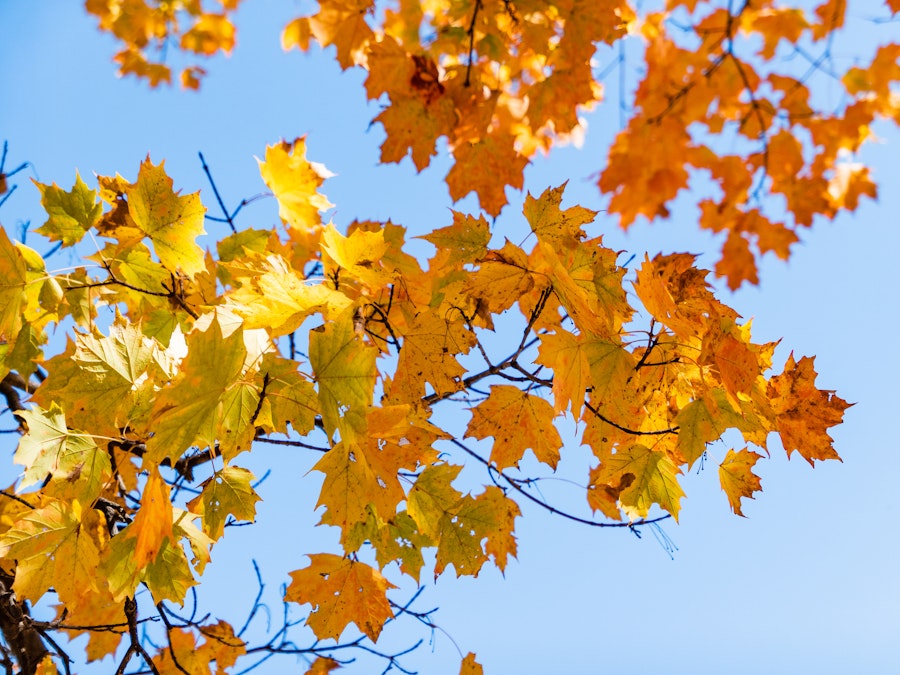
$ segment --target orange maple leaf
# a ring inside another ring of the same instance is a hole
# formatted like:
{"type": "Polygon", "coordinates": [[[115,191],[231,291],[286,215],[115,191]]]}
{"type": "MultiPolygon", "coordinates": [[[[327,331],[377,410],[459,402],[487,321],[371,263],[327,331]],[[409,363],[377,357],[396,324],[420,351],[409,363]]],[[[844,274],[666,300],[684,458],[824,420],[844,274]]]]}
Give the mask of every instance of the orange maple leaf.
{"type": "Polygon", "coordinates": [[[313,607],[306,621],[318,639],[338,639],[349,624],[353,623],[373,641],[377,641],[384,624],[393,614],[386,594],[387,590],[396,587],[389,582],[375,569],[361,562],[331,554],[309,554],[310,566],[290,573],[292,581],[286,590],[284,599],[301,604],[308,603],[313,607]]]}

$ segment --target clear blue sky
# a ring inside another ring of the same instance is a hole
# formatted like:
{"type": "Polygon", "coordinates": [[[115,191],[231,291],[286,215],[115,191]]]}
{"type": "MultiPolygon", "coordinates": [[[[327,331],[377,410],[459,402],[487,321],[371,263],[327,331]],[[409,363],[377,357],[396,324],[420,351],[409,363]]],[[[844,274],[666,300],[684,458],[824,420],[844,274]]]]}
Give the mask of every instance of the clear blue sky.
{"type": "MultiPolygon", "coordinates": [[[[473,581],[446,574],[424,592],[419,608],[441,607],[435,618],[465,652],[475,650],[488,675],[547,672],[790,673],[900,672],[900,598],[897,487],[900,465],[897,416],[900,358],[894,354],[898,331],[900,174],[900,134],[885,126],[862,154],[880,184],[881,200],[805,233],[789,264],[766,259],[760,285],[729,297],[744,317],[754,317],[754,335],[760,342],[784,337],[779,354],[815,355],[820,385],[855,403],[833,435],[844,462],[820,464],[814,471],[798,457],[789,462],[782,453],[759,465],[764,492],[745,505],[746,520],[731,515],[712,468],[686,478],[681,523],[663,527],[679,549],[671,560],[647,530],[642,541],[627,532],[587,530],[525,505],[518,527],[520,554],[503,576],[489,568],[473,581]]],[[[19,190],[0,210],[0,223],[17,238],[20,221],[42,224],[38,194],[25,175],[70,188],[77,168],[89,183],[93,172],[135,177],[141,159],[163,160],[178,189],[198,191],[212,214],[216,208],[196,154],[202,150],[229,205],[264,189],[253,156],[262,156],[267,143],[308,134],[308,156],[338,174],[322,189],[335,204],[334,221],[343,226],[355,218],[392,219],[418,234],[448,224],[450,202],[442,179],[450,165],[442,155],[418,177],[409,160],[398,166],[377,166],[381,127],[367,128],[378,108],[365,104],[361,72],[340,73],[329,54],[308,56],[280,51],[279,30],[306,5],[265,0],[247,0],[239,16],[239,44],[232,58],[215,60],[200,94],[148,89],[144,83],[114,77],[112,40],[98,34],[79,2],[0,0],[0,138],[10,141],[11,162],[30,161],[35,169],[17,177],[19,190]]],[[[334,532],[312,528],[319,477],[305,474],[316,459],[296,450],[260,447],[246,463],[260,475],[268,464],[277,470],[262,486],[257,527],[232,528],[214,550],[207,597],[239,626],[256,588],[236,589],[253,575],[249,557],[258,557],[277,618],[277,593],[289,570],[307,565],[303,553],[336,550],[334,532]]],[[[611,108],[592,117],[585,148],[561,150],[527,168],[526,187],[536,194],[569,178],[568,199],[601,210],[604,202],[588,177],[601,167],[604,149],[618,127],[618,114],[611,108]]],[[[612,247],[633,252],[692,251],[711,267],[717,244],[695,231],[690,208],[675,223],[635,227],[625,235],[601,215],[595,227],[612,247]]],[[[429,636],[407,621],[386,633],[391,644],[402,645],[424,636],[427,643],[404,663],[425,673],[456,674],[459,656],[445,635],[429,636]]],[[[275,222],[272,201],[250,206],[238,224],[268,228],[275,222]]],[[[518,219],[523,195],[510,193],[512,202],[497,223],[500,233],[518,219]]],[[[257,673],[304,672],[288,660],[268,664],[257,673]]],[[[871,49],[870,25],[858,23],[859,52],[871,49]]],[[[549,498],[571,499],[564,484],[544,489],[549,498]]],[[[19,469],[0,462],[0,482],[9,482],[19,469]]],[[[56,255],[50,267],[74,265],[66,255],[56,255]]],[[[10,459],[12,437],[0,438],[10,459]]],[[[112,672],[108,660],[96,672],[112,672]]]]}

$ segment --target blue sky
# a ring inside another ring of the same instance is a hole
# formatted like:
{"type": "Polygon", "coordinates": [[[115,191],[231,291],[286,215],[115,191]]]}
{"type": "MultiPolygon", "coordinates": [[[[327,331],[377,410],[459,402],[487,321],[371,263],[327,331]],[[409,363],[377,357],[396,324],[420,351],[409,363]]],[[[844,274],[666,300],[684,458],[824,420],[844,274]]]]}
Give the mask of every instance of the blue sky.
{"type": "MultiPolygon", "coordinates": [[[[476,580],[444,576],[422,593],[419,608],[441,607],[434,617],[465,653],[474,650],[489,675],[546,672],[793,673],[900,672],[900,594],[896,496],[900,462],[896,427],[900,360],[894,353],[898,330],[898,291],[900,134],[885,125],[862,153],[880,186],[880,200],[805,232],[788,265],[766,258],[759,287],[724,295],[744,317],[754,317],[754,336],[759,342],[784,338],[778,354],[815,355],[820,385],[855,403],[833,435],[844,463],[822,463],[815,469],[780,452],[759,466],[764,492],[745,505],[745,520],[731,515],[712,468],[686,477],[681,523],[662,527],[678,548],[672,560],[648,530],[640,541],[627,531],[595,531],[569,523],[524,504],[517,529],[521,554],[504,575],[486,568],[476,580]]],[[[248,0],[239,16],[239,44],[232,58],[213,60],[201,93],[149,89],[143,83],[114,77],[113,40],[99,34],[79,2],[0,0],[0,140],[9,140],[12,164],[28,160],[33,168],[15,178],[20,188],[0,210],[1,224],[18,239],[20,221],[42,224],[38,194],[26,177],[70,188],[77,168],[89,183],[92,172],[134,179],[141,159],[166,160],[166,169],[183,192],[198,191],[213,215],[215,205],[196,153],[202,151],[228,204],[264,190],[253,156],[263,157],[266,144],[307,134],[308,156],[337,174],[322,189],[337,207],[331,214],[339,226],[358,218],[394,220],[418,235],[450,223],[450,202],[442,179],[450,166],[444,153],[420,176],[408,160],[397,166],[378,166],[381,127],[368,127],[378,108],[365,102],[361,72],[341,73],[328,53],[309,56],[280,51],[280,28],[304,8],[300,3],[248,0]]],[[[258,558],[276,614],[278,586],[287,581],[286,572],[306,565],[305,553],[336,550],[334,532],[314,527],[318,477],[305,475],[316,458],[278,448],[260,447],[246,463],[260,476],[268,465],[276,470],[262,486],[257,527],[231,529],[214,550],[207,599],[237,625],[256,592],[250,558],[258,558]]],[[[526,188],[536,194],[569,178],[566,201],[601,210],[604,202],[589,178],[602,166],[604,150],[620,124],[612,105],[592,117],[584,149],[565,148],[535,162],[526,170],[526,188]]],[[[675,222],[621,231],[601,214],[594,227],[611,247],[643,255],[661,250],[699,252],[701,265],[714,265],[717,243],[697,231],[688,207],[675,222]]],[[[457,673],[459,656],[448,638],[405,622],[385,631],[388,644],[404,645],[424,636],[426,643],[403,663],[424,673],[457,673]]],[[[243,226],[270,227],[276,219],[272,200],[249,206],[237,221],[243,226]]],[[[522,195],[510,192],[511,202],[495,228],[519,228],[522,195]]],[[[859,53],[871,49],[873,25],[857,23],[859,53]]],[[[573,499],[565,483],[542,487],[547,498],[573,499]]],[[[257,673],[293,672],[291,660],[268,664],[257,673]]],[[[19,469],[0,462],[0,477],[9,482],[19,469]]],[[[76,264],[66,255],[56,255],[50,268],[76,264]]],[[[224,235],[224,229],[209,222],[211,237],[224,235]]],[[[0,438],[10,457],[12,438],[0,438]]],[[[108,661],[94,672],[110,672],[108,661]]]]}

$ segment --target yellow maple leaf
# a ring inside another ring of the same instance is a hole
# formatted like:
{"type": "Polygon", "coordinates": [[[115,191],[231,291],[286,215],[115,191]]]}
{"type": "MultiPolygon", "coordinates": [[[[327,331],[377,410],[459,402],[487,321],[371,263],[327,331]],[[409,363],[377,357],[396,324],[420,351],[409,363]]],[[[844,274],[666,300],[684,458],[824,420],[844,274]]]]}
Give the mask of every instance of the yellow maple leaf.
{"type": "Polygon", "coordinates": [[[167,457],[173,464],[191,445],[215,446],[227,460],[248,448],[255,432],[250,420],[258,405],[259,393],[249,374],[259,368],[257,363],[248,369],[245,363],[247,353],[242,330],[235,330],[226,337],[217,316],[204,330],[195,329],[187,338],[188,353],[181,364],[181,372],[174,382],[160,391],[156,397],[150,415],[149,427],[154,434],[147,441],[147,461],[158,462],[167,457]]]}
{"type": "Polygon", "coordinates": [[[554,370],[553,389],[554,412],[558,414],[571,407],[572,413],[576,419],[580,417],[587,389],[590,385],[591,379],[587,357],[581,340],[570,332],[562,330],[556,333],[544,333],[539,336],[540,342],[536,362],[554,370]]]}
{"type": "Polygon", "coordinates": [[[363,61],[363,47],[375,36],[365,19],[374,6],[374,0],[322,0],[319,4],[319,10],[316,15],[309,17],[309,26],[312,34],[323,47],[335,44],[338,62],[344,70],[363,61]]]}
{"type": "Polygon", "coordinates": [[[83,508],[79,500],[63,501],[52,500],[45,506],[24,513],[0,539],[0,558],[16,562],[16,579],[13,587],[19,599],[37,602],[52,586],[63,603],[77,605],[81,596],[97,591],[103,578],[98,573],[100,554],[107,540],[105,525],[98,526],[103,517],[97,510],[83,508]]]}
{"type": "Polygon", "coordinates": [[[677,445],[681,457],[688,465],[689,469],[706,451],[706,444],[720,437],[724,429],[720,427],[720,423],[714,410],[710,410],[705,400],[699,399],[691,402],[681,409],[674,423],[679,427],[677,445]]]}
{"type": "Polygon", "coordinates": [[[388,248],[383,231],[369,231],[358,229],[346,236],[341,235],[333,225],[329,224],[324,230],[322,250],[341,268],[341,273],[359,281],[375,292],[391,282],[391,276],[381,263],[388,248]]]}
{"type": "Polygon", "coordinates": [[[280,218],[291,227],[303,230],[316,230],[321,223],[320,213],[334,207],[324,195],[318,192],[325,179],[333,175],[322,165],[309,162],[306,158],[306,136],[297,138],[291,143],[284,141],[266,148],[265,161],[257,160],[261,176],[278,201],[280,218]]]}
{"type": "Polygon", "coordinates": [[[743,516],[741,508],[741,498],[753,498],[751,494],[762,490],[759,477],[752,473],[752,468],[761,457],[758,453],[749,452],[746,448],[738,452],[730,448],[725,458],[719,466],[719,476],[721,485],[726,494],[733,512],[738,515],[743,516]]]}
{"type": "Polygon", "coordinates": [[[328,319],[338,316],[349,307],[352,300],[342,293],[321,282],[311,282],[298,273],[282,256],[273,253],[254,264],[250,274],[239,277],[241,286],[226,294],[227,303],[245,320],[244,328],[267,328],[274,338],[294,332],[311,313],[321,311],[328,319]]]}
{"type": "Polygon", "coordinates": [[[205,208],[200,202],[199,193],[182,196],[172,190],[173,180],[166,175],[163,161],[155,167],[148,157],[141,165],[137,181],[124,189],[128,202],[128,211],[135,226],[152,241],[160,262],[172,272],[180,269],[189,276],[205,270],[204,251],[194,242],[195,238],[206,233],[203,228],[205,208]]]}
{"type": "Polygon", "coordinates": [[[640,444],[634,444],[628,447],[618,449],[615,453],[604,458],[599,467],[593,482],[617,487],[627,482],[628,486],[619,492],[619,502],[625,511],[641,517],[646,517],[651,506],[655,503],[668,512],[677,520],[680,507],[680,500],[684,493],[677,480],[680,470],[665,453],[659,452],[640,444]]]}
{"type": "Polygon", "coordinates": [[[49,241],[60,240],[63,246],[72,246],[82,238],[100,218],[102,208],[98,202],[96,192],[89,189],[76,171],[76,181],[71,191],[66,192],[55,184],[47,185],[34,181],[41,193],[41,203],[48,215],[48,220],[36,231],[48,237],[49,241]]]}
{"type": "Polygon", "coordinates": [[[397,473],[403,462],[396,464],[391,470],[379,456],[382,452],[386,455],[393,454],[392,449],[381,450],[377,447],[367,447],[355,442],[341,441],[320,459],[312,469],[325,473],[325,478],[317,505],[327,507],[322,517],[322,523],[340,527],[344,533],[355,525],[366,521],[369,505],[382,519],[390,519],[396,512],[397,506],[406,496],[398,480],[397,473]]]}
{"type": "Polygon", "coordinates": [[[438,395],[462,389],[462,377],[466,371],[456,357],[467,353],[475,345],[475,337],[455,311],[440,312],[425,310],[415,316],[401,332],[403,336],[403,344],[392,388],[393,392],[408,391],[414,399],[424,395],[426,384],[430,384],[438,395]]]}
{"type": "Polygon", "coordinates": [[[364,419],[365,411],[371,403],[376,379],[376,363],[377,349],[363,341],[355,329],[354,312],[351,307],[338,318],[311,332],[309,342],[309,358],[315,374],[323,423],[326,432],[331,436],[341,425],[343,419],[349,416],[358,419],[364,419]]]}
{"type": "Polygon", "coordinates": [[[223,468],[201,484],[202,493],[186,504],[189,510],[203,518],[203,530],[213,539],[219,539],[222,535],[227,518],[232,515],[236,520],[254,522],[257,502],[261,500],[252,486],[254,476],[249,470],[230,465],[223,468]]]}
{"type": "Polygon", "coordinates": [[[0,226],[0,339],[7,341],[14,339],[23,324],[21,314],[25,297],[25,288],[28,282],[25,263],[21,253],[12,243],[9,239],[4,228],[0,226]]]}

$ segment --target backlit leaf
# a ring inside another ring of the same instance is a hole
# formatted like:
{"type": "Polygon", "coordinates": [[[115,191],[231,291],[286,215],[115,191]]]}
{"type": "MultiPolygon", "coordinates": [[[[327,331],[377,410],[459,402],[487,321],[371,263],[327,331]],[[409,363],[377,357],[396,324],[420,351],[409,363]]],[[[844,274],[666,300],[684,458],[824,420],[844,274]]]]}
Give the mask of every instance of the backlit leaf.
{"type": "Polygon", "coordinates": [[[331,554],[309,554],[310,566],[290,573],[291,581],[285,593],[285,600],[310,605],[312,609],[306,622],[319,639],[339,639],[348,624],[353,623],[373,641],[377,640],[385,621],[394,615],[386,597],[387,590],[395,587],[375,569],[363,563],[331,554]]]}
{"type": "Polygon", "coordinates": [[[200,202],[199,193],[182,196],[172,190],[173,181],[165,173],[163,163],[155,167],[149,159],[142,162],[137,182],[126,189],[129,211],[134,223],[152,242],[161,263],[173,272],[179,269],[190,277],[205,269],[203,250],[195,242],[196,237],[206,233],[203,228],[205,208],[200,202]]]}

